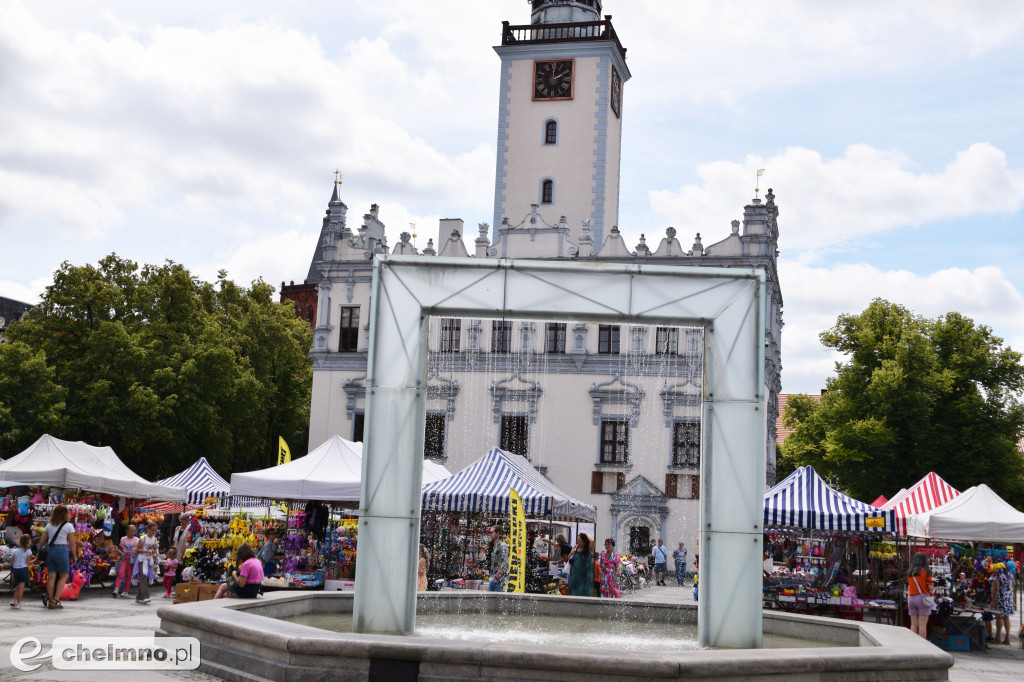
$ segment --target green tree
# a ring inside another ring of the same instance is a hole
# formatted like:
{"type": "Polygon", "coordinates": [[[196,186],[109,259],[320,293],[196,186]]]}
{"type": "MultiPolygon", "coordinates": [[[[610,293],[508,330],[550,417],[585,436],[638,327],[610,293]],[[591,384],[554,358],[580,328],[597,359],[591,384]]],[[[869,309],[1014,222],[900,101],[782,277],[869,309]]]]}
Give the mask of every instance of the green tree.
{"type": "Polygon", "coordinates": [[[294,317],[292,305],[273,302],[273,289],[259,279],[248,289],[233,284],[223,272],[214,285],[197,279],[178,263],[141,266],[112,254],[93,266],[61,265],[40,306],[9,330],[10,336],[44,352],[59,383],[67,389],[65,436],[111,447],[140,475],[152,479],[174,474],[204,455],[222,473],[270,465],[278,434],[293,442],[305,442],[311,386],[311,368],[308,357],[312,334],[307,324],[294,317]]]}
{"type": "Polygon", "coordinates": [[[779,458],[780,475],[808,464],[857,499],[869,499],[907,487],[933,470],[960,490],[984,482],[1015,505],[1024,507],[1024,462],[1015,446],[1024,426],[1024,408],[1018,399],[1024,389],[1024,369],[1020,354],[1007,347],[990,329],[954,312],[930,321],[896,304],[876,298],[860,315],[840,315],[835,326],[819,335],[824,346],[841,351],[848,360],[836,364],[836,375],[827,381],[827,391],[818,402],[804,396],[791,396],[782,422],[796,430],[784,441],[779,458]]]}
{"type": "Polygon", "coordinates": [[[60,435],[64,427],[65,390],[56,383],[54,369],[48,365],[44,351],[35,351],[24,342],[0,343],[0,453],[16,454],[29,446],[44,433],[60,435]]]}

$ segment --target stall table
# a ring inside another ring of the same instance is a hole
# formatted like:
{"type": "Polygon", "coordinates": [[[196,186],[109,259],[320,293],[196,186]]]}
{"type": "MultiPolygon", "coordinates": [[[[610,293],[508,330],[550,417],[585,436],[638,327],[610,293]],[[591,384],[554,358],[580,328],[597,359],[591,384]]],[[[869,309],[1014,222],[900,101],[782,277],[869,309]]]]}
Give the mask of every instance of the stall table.
{"type": "Polygon", "coordinates": [[[874,622],[882,624],[884,616],[886,623],[895,624],[896,620],[897,609],[896,605],[880,604],[873,604],[871,600],[867,600],[862,604],[851,604],[828,602],[809,597],[805,598],[766,593],[763,598],[763,604],[764,608],[794,613],[804,613],[812,615],[837,617],[842,618],[844,613],[856,613],[862,616],[859,620],[863,620],[863,616],[870,613],[874,615],[874,622]]]}

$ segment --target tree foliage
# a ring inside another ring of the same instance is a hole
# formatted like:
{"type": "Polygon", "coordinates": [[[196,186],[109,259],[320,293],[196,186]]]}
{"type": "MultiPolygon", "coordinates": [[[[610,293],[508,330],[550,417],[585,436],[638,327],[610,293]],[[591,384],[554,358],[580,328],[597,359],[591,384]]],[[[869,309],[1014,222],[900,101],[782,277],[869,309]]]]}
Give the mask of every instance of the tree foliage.
{"type": "Polygon", "coordinates": [[[1024,462],[1015,445],[1024,429],[1024,407],[1019,400],[1024,386],[1024,369],[1020,354],[1007,347],[990,329],[954,312],[930,321],[898,305],[877,298],[859,315],[840,315],[835,326],[819,334],[823,345],[843,352],[848,360],[836,364],[836,375],[827,381],[827,391],[818,402],[806,396],[791,396],[782,420],[786,426],[796,429],[782,445],[778,468],[782,476],[799,466],[810,465],[855,498],[868,500],[908,487],[933,470],[961,491],[984,482],[1017,507],[1024,506],[1024,462]]]}
{"type": "Polygon", "coordinates": [[[112,254],[94,265],[74,266],[66,262],[59,268],[39,307],[9,329],[9,337],[45,354],[46,362],[67,395],[60,437],[110,446],[139,474],[152,480],[178,472],[203,455],[221,472],[270,466],[279,434],[291,442],[304,443],[307,434],[311,385],[311,368],[308,356],[312,335],[308,325],[295,317],[291,303],[274,303],[272,287],[258,279],[246,290],[227,279],[223,271],[214,284],[197,280],[184,266],[171,262],[141,266],[112,254]]]}
{"type": "Polygon", "coordinates": [[[35,351],[25,343],[16,342],[0,344],[0,452],[18,453],[36,440],[41,433],[62,431],[63,427],[66,390],[56,384],[54,368],[48,365],[44,351],[35,351]]]}

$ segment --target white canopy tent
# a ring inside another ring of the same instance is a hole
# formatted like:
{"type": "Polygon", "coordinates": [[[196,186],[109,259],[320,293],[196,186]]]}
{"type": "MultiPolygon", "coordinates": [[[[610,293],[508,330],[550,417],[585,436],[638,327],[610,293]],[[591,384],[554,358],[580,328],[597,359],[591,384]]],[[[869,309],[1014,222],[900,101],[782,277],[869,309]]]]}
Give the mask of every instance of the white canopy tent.
{"type": "Polygon", "coordinates": [[[346,441],[336,434],[310,453],[285,464],[256,471],[232,474],[230,480],[232,497],[245,496],[284,500],[319,500],[333,502],[350,502],[359,500],[362,443],[346,441]]]}
{"type": "Polygon", "coordinates": [[[187,490],[183,487],[166,486],[147,481],[133,472],[121,461],[110,447],[95,447],[79,441],[74,442],[57,439],[47,434],[42,436],[26,450],[0,464],[0,479],[12,479],[32,485],[84,490],[96,493],[103,493],[131,498],[178,502],[186,502],[187,490]]]}
{"type": "Polygon", "coordinates": [[[1024,514],[1010,505],[984,484],[979,484],[942,505],[923,513],[911,515],[907,520],[907,533],[911,536],[950,540],[965,540],[983,542],[1024,542],[1024,514]]]}
{"type": "Polygon", "coordinates": [[[423,463],[423,472],[422,481],[424,486],[431,483],[446,479],[451,477],[452,473],[441,464],[425,459],[423,463]]]}
{"type": "MultiPolygon", "coordinates": [[[[252,472],[232,474],[230,484],[232,497],[245,496],[284,500],[318,500],[330,502],[359,502],[362,465],[362,443],[348,441],[335,434],[320,446],[305,456],[284,464],[252,472]]],[[[423,484],[429,483],[446,478],[451,475],[443,466],[424,460],[423,473],[423,484]]]]}

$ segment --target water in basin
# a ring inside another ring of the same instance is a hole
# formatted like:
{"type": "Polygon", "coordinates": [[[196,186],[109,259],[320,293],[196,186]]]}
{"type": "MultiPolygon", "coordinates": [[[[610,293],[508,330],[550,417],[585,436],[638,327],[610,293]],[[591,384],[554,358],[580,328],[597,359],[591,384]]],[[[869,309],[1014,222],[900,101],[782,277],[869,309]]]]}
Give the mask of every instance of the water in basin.
{"type": "MultiPolygon", "coordinates": [[[[521,619],[505,616],[448,613],[417,614],[415,636],[436,639],[479,641],[518,645],[568,646],[617,650],[656,651],[699,650],[695,625],[650,622],[607,620],[564,616],[525,617],[521,619]]],[[[336,632],[348,633],[352,632],[352,616],[348,613],[308,613],[283,619],[294,623],[336,632]]],[[[764,648],[800,648],[838,646],[834,644],[765,634],[764,648]]]]}

